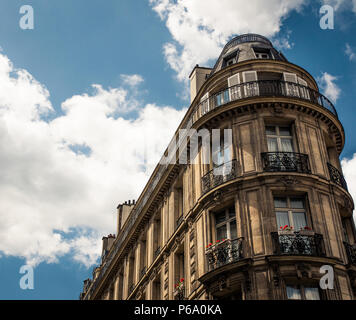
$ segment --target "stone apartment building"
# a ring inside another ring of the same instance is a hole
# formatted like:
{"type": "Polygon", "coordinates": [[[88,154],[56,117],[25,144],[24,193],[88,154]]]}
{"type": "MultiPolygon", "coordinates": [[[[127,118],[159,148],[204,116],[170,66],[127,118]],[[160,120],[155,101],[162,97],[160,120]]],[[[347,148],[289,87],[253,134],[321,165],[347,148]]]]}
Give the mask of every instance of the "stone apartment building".
{"type": "MultiPolygon", "coordinates": [[[[288,61],[282,53],[277,51],[268,39],[259,35],[247,34],[236,37],[227,43],[213,68],[195,67],[191,73],[191,105],[172,140],[178,142],[178,129],[212,130],[221,129],[221,148],[210,151],[210,161],[202,161],[204,155],[200,144],[194,159],[186,164],[175,162],[159,163],[137,201],[118,205],[117,236],[111,235],[103,238],[103,250],[101,264],[93,271],[93,279],[86,280],[80,298],[84,300],[101,299],[149,299],[234,299],[238,300],[265,299],[356,299],[356,263],[355,228],[352,216],[354,205],[342,173],[339,156],[344,147],[345,133],[334,106],[319,90],[316,81],[306,70],[288,61]],[[323,274],[319,269],[325,265],[332,266],[334,273],[334,289],[322,290],[318,283],[323,274]],[[224,132],[232,132],[232,144],[225,145],[224,132]]],[[[180,139],[175,154],[180,153],[180,139]]],[[[169,156],[168,147],[163,157],[169,156]]]]}

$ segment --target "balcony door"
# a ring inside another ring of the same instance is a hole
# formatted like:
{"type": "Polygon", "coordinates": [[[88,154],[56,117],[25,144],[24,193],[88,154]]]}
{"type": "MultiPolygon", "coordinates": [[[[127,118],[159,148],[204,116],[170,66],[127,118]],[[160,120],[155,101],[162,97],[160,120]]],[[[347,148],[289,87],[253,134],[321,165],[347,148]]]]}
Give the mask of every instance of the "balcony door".
{"type": "Polygon", "coordinates": [[[237,238],[237,234],[236,217],[235,210],[234,206],[228,208],[218,212],[216,212],[214,216],[215,220],[215,238],[216,242],[217,240],[222,241],[220,240],[228,239],[232,240],[237,238]]]}
{"type": "Polygon", "coordinates": [[[290,126],[276,126],[268,125],[270,126],[266,126],[266,132],[268,148],[268,152],[294,152],[293,143],[293,139],[291,130],[290,126]]]}
{"type": "Polygon", "coordinates": [[[278,229],[282,228],[286,225],[292,227],[294,231],[298,231],[305,228],[307,226],[307,222],[305,206],[305,202],[303,198],[295,197],[274,197],[274,204],[278,229]]]}

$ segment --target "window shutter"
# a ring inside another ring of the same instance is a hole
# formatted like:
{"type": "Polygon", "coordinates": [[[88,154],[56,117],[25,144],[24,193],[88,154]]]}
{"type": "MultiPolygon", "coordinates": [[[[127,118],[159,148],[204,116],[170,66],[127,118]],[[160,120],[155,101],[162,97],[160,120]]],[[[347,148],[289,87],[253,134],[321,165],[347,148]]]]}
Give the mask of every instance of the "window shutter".
{"type": "Polygon", "coordinates": [[[200,101],[201,101],[201,115],[203,115],[209,112],[210,111],[209,108],[209,92],[205,93],[207,94],[204,94],[200,101]]]}
{"type": "Polygon", "coordinates": [[[310,100],[310,94],[308,88],[307,89],[308,85],[307,82],[305,80],[298,77],[298,83],[302,86],[304,87],[299,87],[300,91],[300,96],[304,99],[310,100]]]}
{"type": "Polygon", "coordinates": [[[257,72],[255,71],[246,71],[248,72],[243,72],[243,82],[245,83],[243,87],[244,87],[244,92],[246,97],[257,96],[259,95],[259,86],[257,82],[258,78],[257,77],[257,72]]]}
{"type": "Polygon", "coordinates": [[[283,73],[283,78],[286,83],[285,82],[286,95],[289,96],[293,96],[300,97],[298,87],[297,75],[292,73],[283,73]]]}
{"type": "Polygon", "coordinates": [[[230,101],[241,99],[241,94],[240,79],[240,75],[238,74],[236,74],[228,78],[229,95],[230,101]]]}

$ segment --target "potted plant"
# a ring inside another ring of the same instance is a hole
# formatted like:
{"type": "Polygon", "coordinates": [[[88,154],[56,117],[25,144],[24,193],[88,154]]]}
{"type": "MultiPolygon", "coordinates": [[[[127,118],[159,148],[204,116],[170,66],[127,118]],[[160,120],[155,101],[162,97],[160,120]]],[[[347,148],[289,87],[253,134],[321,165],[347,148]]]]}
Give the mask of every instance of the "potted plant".
{"type": "Polygon", "coordinates": [[[280,234],[286,234],[290,235],[294,234],[294,231],[292,226],[286,225],[285,226],[281,226],[278,232],[280,234]]]}
{"type": "Polygon", "coordinates": [[[211,249],[219,245],[220,244],[221,244],[228,240],[229,239],[224,239],[220,240],[216,240],[213,244],[213,242],[209,243],[206,247],[207,251],[210,249],[211,249]]]}
{"type": "Polygon", "coordinates": [[[306,226],[305,227],[300,229],[300,231],[299,231],[301,235],[314,235],[314,232],[310,227],[306,226]]]}

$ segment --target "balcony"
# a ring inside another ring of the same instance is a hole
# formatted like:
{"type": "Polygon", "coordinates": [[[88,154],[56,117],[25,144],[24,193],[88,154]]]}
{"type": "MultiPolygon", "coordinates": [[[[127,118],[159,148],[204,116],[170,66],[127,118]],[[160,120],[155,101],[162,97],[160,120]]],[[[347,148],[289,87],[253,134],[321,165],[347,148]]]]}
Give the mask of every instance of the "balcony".
{"type": "Polygon", "coordinates": [[[319,92],[303,85],[292,82],[288,82],[280,80],[260,80],[256,81],[247,82],[230,87],[224,90],[211,95],[196,106],[193,112],[193,123],[203,116],[207,113],[215,109],[231,102],[254,97],[285,97],[301,99],[317,105],[329,111],[337,117],[338,117],[337,112],[332,102],[319,92]]]}
{"type": "Polygon", "coordinates": [[[228,162],[216,167],[210,171],[205,175],[202,178],[202,194],[206,193],[212,189],[226,182],[233,180],[237,178],[237,161],[235,160],[231,160],[233,161],[228,162]]]}
{"type": "Polygon", "coordinates": [[[290,172],[307,173],[311,173],[308,155],[298,153],[290,152],[270,152],[266,153],[262,153],[261,156],[262,156],[263,170],[269,172],[290,172]]]}
{"type": "Polygon", "coordinates": [[[208,265],[208,270],[211,271],[233,262],[236,262],[243,258],[243,250],[242,246],[243,242],[243,238],[237,238],[239,239],[230,240],[228,239],[215,244],[210,246],[206,250],[206,257],[208,265]]]}
{"type": "Polygon", "coordinates": [[[160,246],[155,250],[153,259],[155,260],[157,258],[161,251],[161,247],[160,246]]]}
{"type": "Polygon", "coordinates": [[[176,229],[180,226],[183,221],[183,215],[180,215],[176,221],[176,229]]]}
{"type": "Polygon", "coordinates": [[[347,184],[342,173],[336,168],[329,163],[327,163],[327,164],[329,171],[330,176],[330,180],[340,186],[346,190],[348,190],[347,184]]]}
{"type": "Polygon", "coordinates": [[[311,232],[304,233],[303,231],[298,232],[294,232],[292,231],[288,233],[271,232],[272,237],[274,254],[279,255],[294,255],[311,256],[315,256],[320,257],[325,256],[325,250],[324,243],[322,235],[311,232]]]}
{"type": "Polygon", "coordinates": [[[140,275],[140,280],[143,278],[147,271],[147,267],[146,266],[141,270],[140,275]]]}
{"type": "Polygon", "coordinates": [[[184,283],[180,283],[182,284],[176,285],[176,286],[173,293],[174,299],[175,300],[185,300],[186,296],[185,298],[185,288],[184,283]]]}
{"type": "Polygon", "coordinates": [[[352,245],[346,242],[344,242],[344,244],[346,251],[349,263],[352,264],[356,265],[356,244],[352,245]]]}

